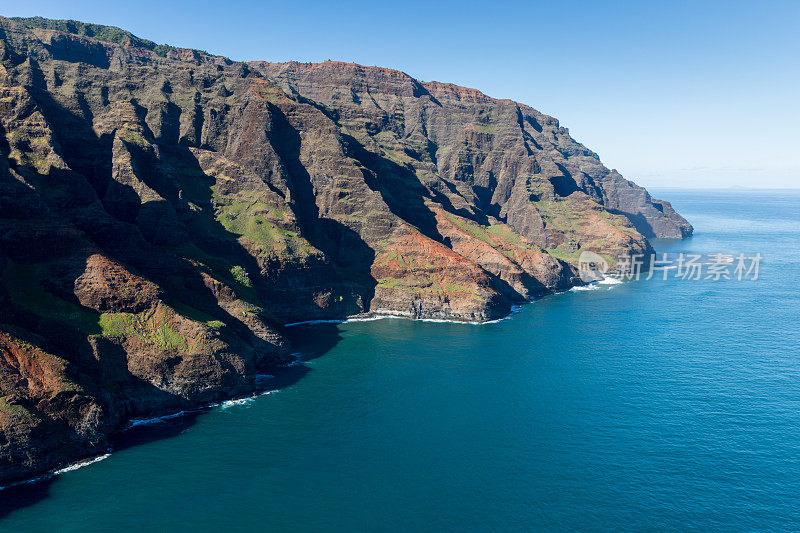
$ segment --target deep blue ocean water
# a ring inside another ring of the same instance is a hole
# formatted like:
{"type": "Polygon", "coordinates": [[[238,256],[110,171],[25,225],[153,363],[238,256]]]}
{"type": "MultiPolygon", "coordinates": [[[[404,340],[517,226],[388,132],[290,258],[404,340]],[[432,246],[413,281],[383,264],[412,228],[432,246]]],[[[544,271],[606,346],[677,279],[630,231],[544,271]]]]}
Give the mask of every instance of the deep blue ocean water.
{"type": "Polygon", "coordinates": [[[763,254],[758,281],[650,279],[555,295],[526,306],[510,319],[487,325],[432,323],[394,319],[292,328],[305,362],[275,376],[276,391],[249,401],[217,407],[208,412],[132,431],[109,458],[42,483],[0,492],[0,531],[28,532],[129,531],[345,531],[718,530],[731,531],[800,530],[800,192],[670,191],[658,191],[695,225],[696,236],[684,241],[655,241],[658,252],[763,254]]]}

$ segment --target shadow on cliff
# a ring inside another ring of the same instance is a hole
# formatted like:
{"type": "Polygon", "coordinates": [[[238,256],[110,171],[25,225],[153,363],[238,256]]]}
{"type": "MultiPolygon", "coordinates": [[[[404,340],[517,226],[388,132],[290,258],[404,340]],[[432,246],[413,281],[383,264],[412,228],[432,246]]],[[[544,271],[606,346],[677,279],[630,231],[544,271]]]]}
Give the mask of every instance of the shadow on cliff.
{"type": "Polygon", "coordinates": [[[346,278],[363,286],[365,302],[371,301],[377,283],[371,275],[371,266],[375,257],[375,251],[365,243],[359,234],[340,222],[320,215],[313,180],[300,159],[301,145],[302,140],[299,132],[279,107],[270,105],[274,136],[270,140],[289,174],[288,184],[294,196],[294,211],[304,235],[312,245],[325,253],[342,271],[346,278]]]}
{"type": "MultiPolygon", "coordinates": [[[[165,124],[168,136],[159,141],[146,124],[146,109],[131,101],[139,121],[145,128],[145,136],[161,149],[162,159],[133,143],[123,143],[130,156],[135,178],[158,194],[161,200],[143,201],[133,185],[116,182],[112,177],[114,139],[108,134],[98,135],[91,126],[91,112],[86,104],[79,106],[80,114],[59,104],[42,86],[42,81],[36,83],[29,89],[53,128],[59,153],[72,171],[61,171],[56,180],[51,176],[33,176],[53,211],[74,224],[107,256],[134,269],[164,289],[163,300],[173,307],[180,304],[201,311],[187,317],[203,322],[202,317],[223,320],[246,342],[254,346],[263,344],[243,322],[221,307],[217,297],[205,283],[201,270],[207,269],[236,291],[242,299],[257,303],[253,288],[243,286],[230,272],[231,265],[242,265],[256,283],[256,292],[262,284],[258,274],[262,270],[255,258],[239,241],[240,236],[229,231],[215,218],[211,204],[213,178],[205,174],[187,143],[180,143],[177,137],[179,114],[167,113],[176,124],[165,124]],[[202,212],[190,211],[183,194],[204,205],[202,212]],[[80,205],[57,200],[76,196],[80,190],[80,205]],[[184,257],[201,264],[200,268],[190,264],[184,257]]],[[[64,280],[65,287],[69,287],[74,280],[64,280]]]]}
{"type": "MultiPolygon", "coordinates": [[[[366,176],[366,184],[370,189],[379,193],[391,212],[399,218],[408,222],[419,229],[424,235],[440,243],[443,239],[438,230],[434,213],[425,204],[425,198],[433,195],[422,184],[414,172],[409,168],[368,150],[352,136],[342,134],[350,152],[369,172],[366,176]]],[[[442,194],[442,198],[435,198],[439,203],[451,204],[442,194]]]]}
{"type": "MultiPolygon", "coordinates": [[[[147,126],[146,109],[132,101],[139,123],[145,127],[145,136],[162,149],[163,160],[133,144],[126,143],[138,180],[161,196],[162,200],[142,202],[132,185],[119,183],[112,179],[113,143],[110,134],[99,135],[92,127],[91,111],[81,96],[77,110],[64,108],[48,94],[43,74],[34,66],[30,91],[51,124],[60,154],[73,171],[62,172],[58,177],[37,175],[36,169],[29,169],[52,211],[75,224],[103,253],[125,265],[130,265],[164,289],[163,300],[173,306],[183,303],[201,312],[193,316],[185,315],[186,305],[181,308],[182,314],[196,320],[216,318],[231,326],[242,339],[254,345],[262,344],[241,321],[222,308],[216,294],[204,282],[200,269],[209,269],[243,299],[258,304],[258,293],[268,293],[275,280],[264,281],[260,278],[261,267],[251,253],[239,241],[239,235],[229,231],[214,217],[211,188],[215,180],[206,174],[187,144],[178,138],[180,115],[173,105],[166,114],[165,135],[160,141],[147,126]],[[233,264],[242,265],[255,282],[254,287],[246,287],[228,271],[233,264]],[[197,201],[202,207],[202,212],[188,210],[186,199],[197,201]],[[59,202],[61,198],[73,199],[78,190],[82,199],[76,209],[75,201],[59,202]],[[203,266],[196,268],[182,257],[187,257],[203,266]],[[116,189],[114,197],[108,196],[112,184],[116,189]]],[[[284,117],[284,123],[279,125],[281,155],[289,169],[298,198],[298,219],[310,241],[347,272],[345,276],[358,283],[366,292],[364,301],[369,302],[375,282],[368,271],[375,255],[354,231],[335,221],[319,217],[310,177],[298,159],[300,136],[284,117]]],[[[73,286],[74,279],[61,279],[66,292],[73,286]]],[[[88,254],[77,259],[76,276],[81,274],[81,262],[88,254]]],[[[296,284],[291,304],[296,304],[299,295],[296,284]]]]}
{"type": "Polygon", "coordinates": [[[636,230],[648,239],[658,238],[653,227],[644,215],[640,213],[633,214],[616,209],[609,208],[605,208],[611,213],[626,217],[634,226],[636,230]]]}
{"type": "MultiPolygon", "coordinates": [[[[499,216],[499,206],[490,206],[491,190],[496,184],[492,176],[488,187],[473,186],[481,211],[474,213],[462,208],[456,208],[446,194],[433,188],[426,187],[413,168],[368,150],[354,137],[342,134],[352,156],[371,172],[366,181],[371,190],[378,191],[392,213],[416,227],[427,237],[447,245],[446,241],[439,232],[435,215],[426,203],[426,198],[438,204],[446,211],[474,221],[482,225],[489,225],[487,214],[499,216]]],[[[438,179],[437,186],[445,186],[451,195],[461,196],[455,185],[444,179],[438,179]]],[[[412,157],[416,154],[406,154],[412,157]]]]}

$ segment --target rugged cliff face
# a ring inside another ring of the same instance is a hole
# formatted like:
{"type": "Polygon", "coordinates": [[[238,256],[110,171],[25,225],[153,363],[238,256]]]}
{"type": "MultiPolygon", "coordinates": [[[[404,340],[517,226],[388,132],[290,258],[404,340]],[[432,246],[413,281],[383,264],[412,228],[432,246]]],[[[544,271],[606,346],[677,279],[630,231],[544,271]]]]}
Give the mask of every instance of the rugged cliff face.
{"type": "Polygon", "coordinates": [[[502,317],[511,305],[576,284],[575,260],[583,250],[598,252],[612,262],[621,254],[650,252],[648,237],[686,237],[693,228],[666,203],[602,165],[596,155],[572,139],[555,119],[513,101],[492,99],[475,90],[434,82],[424,84],[399,71],[334,62],[315,64],[238,63],[198,51],[155,45],[116,28],[40,19],[0,20],[0,444],[0,483],[24,477],[106,449],[108,436],[129,420],[254,391],[259,372],[286,361],[289,345],[280,332],[280,323],[370,312],[476,321],[502,317]]]}

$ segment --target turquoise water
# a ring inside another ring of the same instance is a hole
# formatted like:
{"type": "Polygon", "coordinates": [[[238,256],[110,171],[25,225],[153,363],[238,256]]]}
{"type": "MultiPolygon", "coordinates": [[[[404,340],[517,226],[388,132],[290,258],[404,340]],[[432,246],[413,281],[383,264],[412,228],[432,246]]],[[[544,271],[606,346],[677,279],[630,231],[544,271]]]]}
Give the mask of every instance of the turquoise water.
{"type": "Polygon", "coordinates": [[[510,319],[484,326],[387,320],[293,328],[305,361],[275,377],[275,393],[130,433],[111,457],[43,484],[0,492],[0,531],[327,531],[732,530],[800,530],[800,192],[666,192],[661,193],[696,226],[696,236],[684,242],[655,242],[658,251],[760,253],[764,256],[758,281],[645,280],[549,297],[525,307],[510,319]]]}

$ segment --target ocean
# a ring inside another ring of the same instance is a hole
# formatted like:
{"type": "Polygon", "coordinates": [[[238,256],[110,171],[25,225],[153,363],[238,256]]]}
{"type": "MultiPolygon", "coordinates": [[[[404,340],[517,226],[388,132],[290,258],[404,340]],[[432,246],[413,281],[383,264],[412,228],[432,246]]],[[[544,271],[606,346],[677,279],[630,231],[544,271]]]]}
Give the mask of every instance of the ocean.
{"type": "Polygon", "coordinates": [[[800,525],[800,191],[708,191],[656,190],[695,226],[695,236],[683,241],[653,241],[666,267],[700,254],[701,278],[683,268],[666,268],[625,283],[597,285],[544,298],[524,307],[507,319],[484,325],[424,322],[395,319],[290,327],[301,361],[275,374],[268,394],[132,429],[121,438],[110,457],[45,481],[0,491],[0,532],[255,531],[606,531],[610,530],[797,531],[800,525]]]}

